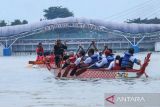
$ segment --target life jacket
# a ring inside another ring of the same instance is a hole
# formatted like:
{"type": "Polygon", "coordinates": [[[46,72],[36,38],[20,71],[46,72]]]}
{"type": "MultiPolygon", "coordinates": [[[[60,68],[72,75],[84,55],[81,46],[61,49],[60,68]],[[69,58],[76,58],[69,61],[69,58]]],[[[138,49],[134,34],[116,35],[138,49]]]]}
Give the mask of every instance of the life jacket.
{"type": "Polygon", "coordinates": [[[90,65],[91,65],[99,61],[99,56],[95,54],[91,56],[92,61],[91,61],[90,65]]]}
{"type": "Polygon", "coordinates": [[[40,47],[36,48],[36,52],[39,53],[44,53],[43,47],[39,48],[40,47]]]}
{"type": "Polygon", "coordinates": [[[114,61],[115,65],[112,69],[113,70],[120,70],[121,68],[119,60],[118,63],[116,60],[114,61]]]}
{"type": "Polygon", "coordinates": [[[44,56],[37,56],[36,61],[43,61],[44,60],[44,56]]]}
{"type": "Polygon", "coordinates": [[[111,55],[106,57],[108,61],[109,65],[114,59],[114,57],[115,56],[111,55]]]}
{"type": "Polygon", "coordinates": [[[121,62],[121,67],[124,68],[131,68],[132,69],[133,68],[133,64],[135,64],[131,61],[130,60],[130,59],[133,55],[127,52],[123,53],[125,54],[121,62]]]}
{"type": "Polygon", "coordinates": [[[99,60],[102,60],[104,58],[101,56],[99,56],[99,60]]]}
{"type": "Polygon", "coordinates": [[[98,58],[100,60],[102,60],[104,56],[103,55],[99,55],[98,58]]]}
{"type": "Polygon", "coordinates": [[[106,56],[107,62],[104,66],[104,67],[108,67],[113,60],[114,62],[114,56],[112,55],[108,55],[110,56],[106,56]]]}

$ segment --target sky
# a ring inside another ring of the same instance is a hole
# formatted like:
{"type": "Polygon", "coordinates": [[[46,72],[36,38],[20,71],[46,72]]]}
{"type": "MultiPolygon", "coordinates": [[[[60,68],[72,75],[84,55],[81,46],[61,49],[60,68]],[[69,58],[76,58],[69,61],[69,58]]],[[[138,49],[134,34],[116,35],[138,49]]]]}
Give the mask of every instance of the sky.
{"type": "Polygon", "coordinates": [[[8,22],[10,22],[16,19],[25,19],[29,21],[29,23],[32,22],[36,22],[40,20],[40,18],[43,18],[43,10],[46,9],[51,6],[61,6],[66,7],[71,11],[74,13],[75,17],[81,17],[93,19],[99,19],[103,20],[112,21],[122,22],[128,19],[131,19],[140,17],[144,18],[149,17],[156,17],[160,16],[160,0],[0,0],[1,5],[0,8],[0,20],[5,20],[8,22]]]}

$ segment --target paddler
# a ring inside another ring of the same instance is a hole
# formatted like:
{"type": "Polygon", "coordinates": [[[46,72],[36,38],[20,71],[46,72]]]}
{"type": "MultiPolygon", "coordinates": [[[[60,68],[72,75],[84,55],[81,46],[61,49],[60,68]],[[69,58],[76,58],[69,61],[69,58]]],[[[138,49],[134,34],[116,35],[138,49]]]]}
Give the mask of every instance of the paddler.
{"type": "Polygon", "coordinates": [[[71,64],[70,67],[71,68],[65,69],[69,71],[72,67],[73,68],[70,74],[72,77],[74,75],[77,69],[81,68],[81,67],[80,63],[84,61],[85,59],[85,51],[83,50],[81,50],[78,55],[79,56],[74,63],[75,64],[71,64]]]}
{"type": "MultiPolygon", "coordinates": [[[[93,49],[89,49],[88,54],[88,58],[87,58],[83,61],[80,60],[80,63],[77,59],[78,64],[77,62],[78,65],[75,67],[74,68],[71,72],[71,74],[69,75],[73,76],[74,76],[74,75],[79,68],[83,68],[88,67],[91,65],[95,64],[99,59],[99,53],[95,53],[95,50],[93,49]]],[[[94,69],[97,67],[95,66],[90,67],[93,69],[94,69]]]]}
{"type": "Polygon", "coordinates": [[[37,56],[36,61],[41,62],[45,61],[44,60],[44,55],[40,52],[41,53],[37,53],[37,56]]]}
{"type": "Polygon", "coordinates": [[[63,66],[62,70],[63,69],[64,69],[65,66],[67,66],[63,75],[63,77],[66,77],[69,71],[72,69],[71,73],[69,74],[72,76],[75,74],[76,70],[80,68],[80,62],[83,62],[85,59],[84,60],[85,56],[85,51],[83,50],[81,50],[78,55],[79,56],[74,63],[71,63],[67,65],[67,64],[63,66]]]}
{"type": "Polygon", "coordinates": [[[53,64],[54,63],[54,59],[55,59],[54,52],[51,52],[44,55],[46,57],[44,58],[44,62],[49,63],[49,64],[53,64]],[[46,56],[45,55],[46,55],[46,56]]]}
{"type": "Polygon", "coordinates": [[[141,60],[137,59],[134,55],[134,50],[135,49],[131,48],[128,50],[129,51],[124,53],[124,57],[122,58],[121,65],[121,69],[124,70],[129,69],[133,69],[133,66],[135,62],[136,64],[141,66],[141,60]]]}
{"type": "MultiPolygon", "coordinates": [[[[82,65],[80,66],[86,67],[91,65],[97,62],[98,60],[99,62],[99,53],[97,51],[96,53],[94,49],[89,49],[88,54],[88,58],[85,58],[87,59],[80,63],[82,65]]],[[[93,68],[94,68],[94,67],[93,66],[93,68]]]]}
{"type": "Polygon", "coordinates": [[[76,56],[75,56],[73,51],[70,51],[68,57],[65,62],[65,63],[62,68],[63,69],[67,67],[68,65],[73,64],[76,60],[76,56]]]}
{"type": "Polygon", "coordinates": [[[44,55],[43,57],[44,53],[44,50],[42,44],[43,43],[39,43],[37,46],[36,50],[37,56],[36,61],[43,61],[44,55]]]}
{"type": "Polygon", "coordinates": [[[95,65],[97,68],[108,67],[110,64],[114,59],[114,55],[112,53],[112,49],[108,49],[104,52],[105,56],[103,56],[101,61],[96,63],[95,65]]]}
{"type": "MultiPolygon", "coordinates": [[[[89,49],[88,54],[88,56],[90,57],[86,58],[86,60],[81,63],[81,67],[82,66],[86,67],[91,65],[94,64],[100,60],[100,55],[94,41],[92,41],[92,46],[93,44],[94,49],[89,49]]],[[[97,66],[92,66],[92,68],[97,68],[97,66]]]]}
{"type": "Polygon", "coordinates": [[[36,52],[38,56],[38,53],[40,53],[44,54],[44,50],[42,44],[43,43],[40,43],[37,45],[36,52]]]}
{"type": "Polygon", "coordinates": [[[120,70],[121,68],[120,62],[121,58],[119,55],[117,55],[114,61],[111,62],[108,68],[105,68],[105,70],[120,70]]]}
{"type": "Polygon", "coordinates": [[[55,59],[55,63],[57,67],[60,67],[60,63],[62,59],[63,60],[65,50],[67,50],[67,48],[66,43],[62,44],[61,40],[57,40],[55,45],[54,48],[55,59]]]}

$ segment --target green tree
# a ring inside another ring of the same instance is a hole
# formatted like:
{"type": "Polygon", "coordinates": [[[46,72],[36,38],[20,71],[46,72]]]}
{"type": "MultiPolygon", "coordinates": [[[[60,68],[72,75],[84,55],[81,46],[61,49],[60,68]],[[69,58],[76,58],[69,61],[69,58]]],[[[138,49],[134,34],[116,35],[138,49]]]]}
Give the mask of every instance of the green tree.
{"type": "Polygon", "coordinates": [[[46,19],[50,19],[61,18],[70,17],[75,15],[66,8],[60,7],[62,6],[58,6],[56,7],[49,7],[49,8],[44,10],[44,14],[45,12],[44,16],[46,19]]]}
{"type": "Polygon", "coordinates": [[[17,20],[14,20],[14,22],[11,22],[12,27],[14,25],[21,25],[22,23],[19,19],[15,19],[17,20]]]}
{"type": "Polygon", "coordinates": [[[8,24],[4,21],[6,20],[1,20],[0,23],[0,27],[6,26],[8,24]]]}
{"type": "Polygon", "coordinates": [[[28,21],[27,20],[23,20],[22,23],[23,24],[28,24],[28,21]]]}
{"type": "Polygon", "coordinates": [[[156,17],[155,18],[149,19],[146,18],[144,19],[139,18],[130,20],[129,18],[126,22],[128,23],[132,23],[145,24],[160,24],[160,19],[156,17]]]}

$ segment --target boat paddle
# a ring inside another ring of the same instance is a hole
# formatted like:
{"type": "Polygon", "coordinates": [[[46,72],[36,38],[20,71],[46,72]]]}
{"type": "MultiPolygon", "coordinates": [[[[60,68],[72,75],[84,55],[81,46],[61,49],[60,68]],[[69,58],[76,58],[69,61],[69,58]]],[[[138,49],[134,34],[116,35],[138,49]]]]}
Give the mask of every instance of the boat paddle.
{"type": "MultiPolygon", "coordinates": [[[[66,70],[63,74],[62,77],[66,77],[68,75],[69,71],[70,70],[66,70]]],[[[93,42],[92,42],[86,51],[85,54],[86,55],[86,54],[89,50],[93,44],[93,42]]],[[[76,71],[76,70],[75,70],[70,73],[74,75],[76,71]]],[[[82,57],[80,63],[82,60],[85,56],[82,57]]]]}
{"type": "MultiPolygon", "coordinates": [[[[78,50],[76,52],[76,56],[78,56],[78,52],[80,51],[81,48],[83,50],[82,46],[79,46],[78,50]]],[[[61,76],[62,67],[59,71],[59,72],[57,76],[58,77],[60,78],[61,76]]],[[[62,75],[67,75],[68,73],[69,72],[64,72],[65,73],[62,75]]]]}
{"type": "Polygon", "coordinates": [[[97,63],[101,62],[103,60],[99,60],[101,61],[98,61],[88,67],[85,67],[78,70],[75,74],[77,76],[81,75],[82,73],[86,72],[86,70],[91,68],[92,67],[97,63]]]}
{"type": "MultiPolygon", "coordinates": [[[[75,73],[77,77],[78,76],[81,75],[83,73],[88,69],[92,67],[97,63],[101,62],[103,60],[99,60],[101,61],[96,62],[88,67],[85,67],[79,70],[75,73]]],[[[103,54],[105,50],[108,49],[108,46],[104,46],[104,50],[102,52],[103,54]]],[[[98,50],[96,47],[94,41],[93,44],[96,50],[98,50]]]]}
{"type": "MultiPolygon", "coordinates": [[[[62,67],[59,71],[59,72],[57,76],[58,77],[60,78],[61,76],[62,67]]],[[[78,50],[76,52],[76,56],[82,47],[79,46],[78,50]]],[[[63,73],[63,75],[64,75],[64,74],[63,73]]]]}

